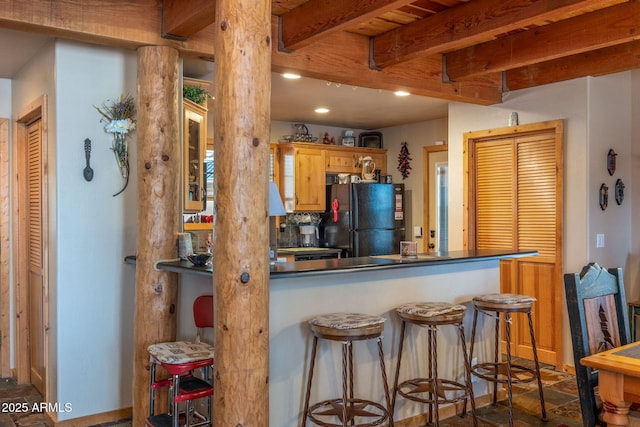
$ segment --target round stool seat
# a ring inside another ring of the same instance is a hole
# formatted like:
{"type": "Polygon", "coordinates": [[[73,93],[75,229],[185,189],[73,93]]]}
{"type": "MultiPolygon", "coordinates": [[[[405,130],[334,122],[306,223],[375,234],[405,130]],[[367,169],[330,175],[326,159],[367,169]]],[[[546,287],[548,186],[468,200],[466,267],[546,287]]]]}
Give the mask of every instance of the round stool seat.
{"type": "Polygon", "coordinates": [[[531,309],[532,305],[536,300],[536,298],[525,295],[505,293],[494,293],[475,296],[472,301],[477,308],[485,310],[500,311],[516,311],[521,310],[525,311],[531,309]]]}
{"type": "Polygon", "coordinates": [[[312,332],[317,336],[321,338],[333,340],[362,340],[374,338],[379,336],[383,333],[385,319],[379,316],[357,313],[332,313],[315,317],[309,321],[312,332]]]}
{"type": "Polygon", "coordinates": [[[454,304],[443,302],[410,302],[402,305],[396,308],[396,311],[401,318],[414,323],[423,324],[439,324],[456,323],[462,321],[466,310],[465,305],[454,304]]]}

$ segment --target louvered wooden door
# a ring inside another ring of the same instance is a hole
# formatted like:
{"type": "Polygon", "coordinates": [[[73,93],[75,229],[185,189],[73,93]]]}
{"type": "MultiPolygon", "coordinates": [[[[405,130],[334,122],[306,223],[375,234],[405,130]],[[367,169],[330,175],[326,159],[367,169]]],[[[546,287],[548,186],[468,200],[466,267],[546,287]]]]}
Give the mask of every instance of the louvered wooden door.
{"type": "MultiPolygon", "coordinates": [[[[504,260],[500,262],[501,292],[525,294],[538,298],[534,308],[534,325],[538,355],[542,362],[560,366],[562,343],[562,121],[555,121],[517,127],[470,133],[465,135],[469,180],[467,186],[468,225],[465,244],[471,248],[508,248],[521,250],[536,249],[539,256],[504,260]]],[[[515,316],[512,341],[515,356],[532,359],[532,349],[525,316],[515,316]]]]}
{"type": "Polygon", "coordinates": [[[30,370],[31,383],[43,394],[45,393],[44,385],[45,377],[45,305],[43,251],[43,227],[42,220],[43,216],[42,183],[43,176],[42,129],[42,120],[38,120],[27,127],[26,174],[27,234],[26,238],[27,248],[28,278],[28,315],[30,370]]]}

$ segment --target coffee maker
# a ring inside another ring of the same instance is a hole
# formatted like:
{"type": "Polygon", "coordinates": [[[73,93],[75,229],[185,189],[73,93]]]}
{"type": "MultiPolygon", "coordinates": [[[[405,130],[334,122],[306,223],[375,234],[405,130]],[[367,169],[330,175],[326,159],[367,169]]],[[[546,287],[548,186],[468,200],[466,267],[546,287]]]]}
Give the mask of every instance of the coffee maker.
{"type": "Polygon", "coordinates": [[[300,237],[300,246],[305,247],[318,247],[318,241],[319,235],[318,230],[318,226],[314,224],[308,225],[299,225],[300,237]]]}

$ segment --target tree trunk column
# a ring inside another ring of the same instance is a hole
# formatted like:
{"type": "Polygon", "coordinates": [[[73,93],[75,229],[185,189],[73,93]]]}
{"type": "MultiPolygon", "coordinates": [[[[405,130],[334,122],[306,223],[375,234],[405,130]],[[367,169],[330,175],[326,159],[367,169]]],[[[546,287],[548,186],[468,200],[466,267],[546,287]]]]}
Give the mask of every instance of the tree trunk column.
{"type": "Polygon", "coordinates": [[[268,211],[269,134],[270,119],[271,0],[217,0],[216,7],[215,58],[216,56],[214,145],[216,152],[216,197],[217,213],[215,231],[214,273],[216,348],[214,395],[214,427],[238,426],[251,427],[269,426],[269,379],[269,325],[268,320],[269,298],[268,211]]]}
{"type": "Polygon", "coordinates": [[[176,239],[180,224],[179,197],[180,169],[180,128],[178,86],[179,81],[178,60],[178,51],[172,48],[159,46],[150,46],[138,48],[138,107],[137,150],[137,168],[139,199],[137,242],[136,288],[134,339],[133,395],[133,426],[143,426],[149,410],[149,357],[147,348],[150,344],[176,340],[176,323],[177,273],[155,271],[153,264],[159,260],[177,258],[176,239]]]}

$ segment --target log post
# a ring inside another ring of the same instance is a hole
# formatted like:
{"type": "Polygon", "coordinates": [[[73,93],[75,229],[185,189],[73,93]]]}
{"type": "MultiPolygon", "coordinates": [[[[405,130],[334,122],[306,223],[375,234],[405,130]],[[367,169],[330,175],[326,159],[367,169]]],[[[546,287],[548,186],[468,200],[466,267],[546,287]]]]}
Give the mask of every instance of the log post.
{"type": "Polygon", "coordinates": [[[138,48],[138,95],[137,168],[139,197],[138,212],[136,285],[134,341],[133,392],[133,426],[143,426],[149,409],[149,359],[147,348],[150,344],[176,340],[176,319],[177,277],[176,273],[156,271],[153,264],[158,260],[177,258],[176,239],[180,223],[179,199],[180,165],[179,99],[178,94],[179,73],[178,68],[178,50],[161,46],[147,46],[138,48]]]}
{"type": "Polygon", "coordinates": [[[214,145],[216,150],[216,194],[217,216],[215,230],[214,273],[216,346],[214,409],[214,426],[267,427],[269,422],[268,376],[269,362],[269,323],[268,188],[270,108],[271,14],[271,0],[217,0],[216,5],[215,51],[216,59],[215,88],[216,105],[215,112],[214,145]]]}

